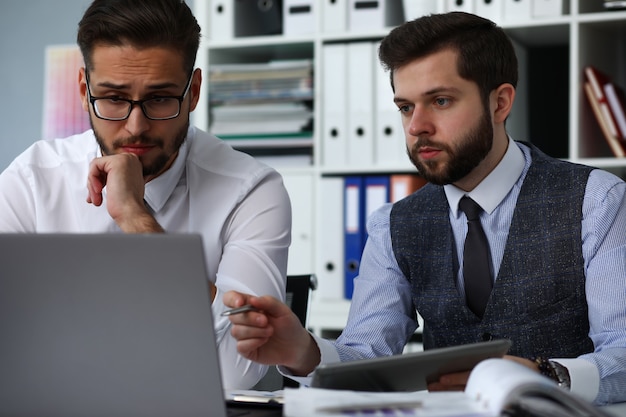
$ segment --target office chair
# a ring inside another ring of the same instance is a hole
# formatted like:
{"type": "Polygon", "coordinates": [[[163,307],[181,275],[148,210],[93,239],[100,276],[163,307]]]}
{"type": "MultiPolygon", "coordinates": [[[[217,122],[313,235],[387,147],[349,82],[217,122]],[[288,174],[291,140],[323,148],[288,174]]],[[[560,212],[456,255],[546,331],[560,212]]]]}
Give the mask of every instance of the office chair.
{"type": "MultiPolygon", "coordinates": [[[[317,280],[315,274],[305,274],[301,275],[291,275],[287,276],[286,289],[286,298],[285,302],[292,310],[300,320],[302,325],[306,327],[306,322],[309,299],[309,293],[317,288],[317,280]]],[[[252,389],[266,391],[274,391],[282,389],[285,387],[299,387],[298,383],[288,378],[282,376],[277,370],[275,366],[270,366],[266,374],[252,389]]]]}

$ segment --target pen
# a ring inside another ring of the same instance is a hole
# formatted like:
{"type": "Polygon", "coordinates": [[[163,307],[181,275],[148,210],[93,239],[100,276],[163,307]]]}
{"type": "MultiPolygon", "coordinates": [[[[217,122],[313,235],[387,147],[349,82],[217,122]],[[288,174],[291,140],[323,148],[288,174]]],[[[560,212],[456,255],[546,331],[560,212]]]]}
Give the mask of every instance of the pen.
{"type": "Polygon", "coordinates": [[[245,305],[225,311],[221,313],[221,316],[229,316],[246,312],[251,311],[257,311],[257,309],[252,306],[248,304],[245,305]]]}

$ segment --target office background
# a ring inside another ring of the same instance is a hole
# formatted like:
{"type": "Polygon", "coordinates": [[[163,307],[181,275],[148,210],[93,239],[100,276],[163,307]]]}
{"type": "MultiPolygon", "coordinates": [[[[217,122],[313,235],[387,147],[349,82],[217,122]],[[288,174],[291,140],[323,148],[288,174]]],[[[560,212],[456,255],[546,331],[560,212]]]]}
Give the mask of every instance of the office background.
{"type": "MultiPolygon", "coordinates": [[[[0,0],[0,11],[0,79],[3,87],[0,102],[0,171],[5,169],[14,158],[33,142],[41,138],[42,130],[43,97],[44,85],[44,54],[46,45],[75,44],[77,24],[92,0],[0,0]]],[[[193,8],[193,1],[187,0],[188,5],[193,8]]]]}

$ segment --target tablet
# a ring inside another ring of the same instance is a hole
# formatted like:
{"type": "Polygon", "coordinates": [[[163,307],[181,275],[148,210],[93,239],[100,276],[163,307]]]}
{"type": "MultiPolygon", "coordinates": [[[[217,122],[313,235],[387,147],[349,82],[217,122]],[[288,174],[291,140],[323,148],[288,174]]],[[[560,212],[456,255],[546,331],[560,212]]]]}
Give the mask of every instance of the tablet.
{"type": "Polygon", "coordinates": [[[496,340],[428,350],[398,355],[320,365],[314,373],[311,386],[321,388],[380,392],[403,391],[417,391],[427,389],[427,384],[438,380],[439,376],[447,373],[471,370],[476,364],[485,359],[504,356],[511,345],[511,341],[507,339],[496,340]]]}

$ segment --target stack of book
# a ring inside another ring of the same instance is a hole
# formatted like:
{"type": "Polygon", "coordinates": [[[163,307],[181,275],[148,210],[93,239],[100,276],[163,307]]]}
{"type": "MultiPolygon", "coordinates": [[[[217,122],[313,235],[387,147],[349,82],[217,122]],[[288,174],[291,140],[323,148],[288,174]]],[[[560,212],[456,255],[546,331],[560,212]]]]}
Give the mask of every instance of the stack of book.
{"type": "Polygon", "coordinates": [[[224,139],[265,139],[274,140],[283,138],[299,139],[311,139],[313,128],[313,64],[311,60],[290,60],[264,63],[212,65],[209,72],[210,128],[211,132],[224,139]]]}
{"type": "Polygon", "coordinates": [[[587,66],[584,70],[585,77],[584,90],[593,112],[610,147],[613,153],[617,157],[626,157],[626,115],[624,110],[625,96],[623,90],[611,80],[610,76],[593,66],[587,66]]]}

